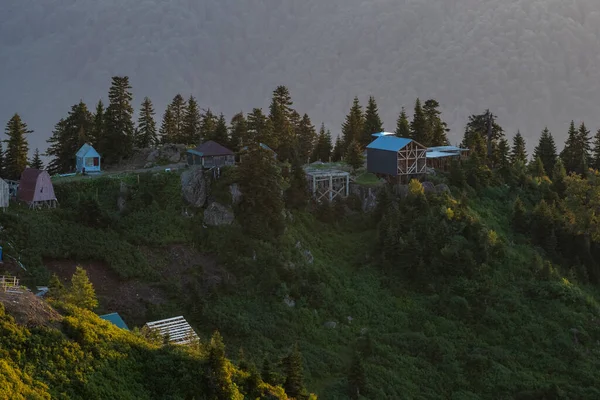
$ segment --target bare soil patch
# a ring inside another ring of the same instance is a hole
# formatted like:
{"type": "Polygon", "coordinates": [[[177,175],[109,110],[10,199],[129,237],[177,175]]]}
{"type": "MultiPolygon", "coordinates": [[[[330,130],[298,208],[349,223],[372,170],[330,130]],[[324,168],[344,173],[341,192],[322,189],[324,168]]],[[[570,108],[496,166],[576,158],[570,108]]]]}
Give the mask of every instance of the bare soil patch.
{"type": "Polygon", "coordinates": [[[30,327],[50,326],[57,327],[57,324],[63,317],[44,300],[34,295],[33,293],[26,290],[21,290],[20,293],[10,293],[0,289],[0,301],[4,306],[7,313],[13,316],[18,324],[30,327]]]}

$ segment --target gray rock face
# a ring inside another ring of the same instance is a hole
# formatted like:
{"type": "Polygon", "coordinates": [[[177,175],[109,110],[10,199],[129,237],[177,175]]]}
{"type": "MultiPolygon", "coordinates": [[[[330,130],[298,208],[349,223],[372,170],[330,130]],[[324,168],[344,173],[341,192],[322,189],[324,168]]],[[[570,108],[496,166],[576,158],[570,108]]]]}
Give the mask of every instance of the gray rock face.
{"type": "Polygon", "coordinates": [[[117,205],[119,212],[123,212],[125,210],[126,206],[126,201],[128,193],[128,186],[123,182],[120,183],[120,187],[119,194],[117,200],[117,205]]]}
{"type": "Polygon", "coordinates": [[[146,163],[154,163],[160,160],[165,160],[171,163],[177,163],[182,160],[185,155],[185,146],[180,144],[166,144],[161,147],[157,149],[152,150],[148,155],[146,159],[146,163]]]}
{"type": "Polygon", "coordinates": [[[228,208],[218,203],[212,202],[204,212],[204,222],[206,225],[213,226],[229,225],[233,223],[234,219],[234,215],[232,211],[228,208]]]}
{"type": "Polygon", "coordinates": [[[441,193],[440,194],[445,192],[449,193],[450,191],[448,185],[444,184],[437,184],[435,188],[437,193],[441,193]]]}
{"type": "Polygon", "coordinates": [[[230,190],[232,201],[233,204],[237,204],[240,202],[242,195],[238,185],[234,183],[235,184],[230,185],[230,190]]]}
{"type": "Polygon", "coordinates": [[[184,200],[194,207],[202,207],[206,203],[207,195],[207,183],[204,177],[203,169],[197,167],[195,168],[191,168],[181,174],[182,193],[184,200]]]}

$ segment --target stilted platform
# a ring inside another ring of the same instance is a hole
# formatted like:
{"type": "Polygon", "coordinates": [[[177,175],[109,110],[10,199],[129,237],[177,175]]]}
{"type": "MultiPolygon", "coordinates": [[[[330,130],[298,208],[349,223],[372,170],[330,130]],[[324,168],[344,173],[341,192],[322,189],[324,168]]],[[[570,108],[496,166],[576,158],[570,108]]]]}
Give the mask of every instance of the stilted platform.
{"type": "Polygon", "coordinates": [[[344,171],[333,169],[320,169],[309,166],[305,167],[305,171],[311,192],[317,202],[321,202],[326,201],[331,202],[337,198],[346,198],[349,194],[350,173],[344,171]]]}

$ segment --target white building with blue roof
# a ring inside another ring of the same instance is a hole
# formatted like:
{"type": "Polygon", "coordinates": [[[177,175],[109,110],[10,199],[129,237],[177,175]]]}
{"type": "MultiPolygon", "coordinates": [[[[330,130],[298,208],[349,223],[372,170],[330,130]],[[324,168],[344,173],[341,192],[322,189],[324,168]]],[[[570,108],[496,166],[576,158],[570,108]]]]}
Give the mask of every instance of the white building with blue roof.
{"type": "Polygon", "coordinates": [[[79,150],[76,154],[76,172],[81,173],[96,173],[101,172],[101,157],[97,151],[89,144],[85,143],[79,150]]]}

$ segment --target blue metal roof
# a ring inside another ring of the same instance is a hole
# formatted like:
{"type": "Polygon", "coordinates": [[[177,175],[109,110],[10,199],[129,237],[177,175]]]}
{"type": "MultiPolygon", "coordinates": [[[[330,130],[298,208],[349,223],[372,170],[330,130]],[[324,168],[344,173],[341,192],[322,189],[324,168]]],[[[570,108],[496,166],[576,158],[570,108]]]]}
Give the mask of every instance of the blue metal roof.
{"type": "Polygon", "coordinates": [[[454,157],[460,156],[460,153],[454,152],[449,152],[433,151],[429,151],[426,153],[426,157],[431,159],[432,158],[454,157]]]}
{"type": "Polygon", "coordinates": [[[396,152],[407,146],[408,144],[412,142],[412,139],[396,137],[397,136],[380,136],[375,140],[368,145],[366,149],[375,149],[388,151],[392,151],[396,152]]]}
{"type": "Polygon", "coordinates": [[[193,149],[188,149],[187,152],[188,153],[196,155],[202,157],[203,155],[203,153],[193,149]]]}
{"type": "Polygon", "coordinates": [[[435,152],[433,151],[442,152],[461,152],[468,151],[468,149],[456,147],[457,146],[438,146],[434,147],[430,147],[426,150],[429,152],[435,152]]]}
{"type": "Polygon", "coordinates": [[[380,132],[378,133],[373,133],[372,136],[376,137],[387,136],[391,136],[395,135],[394,133],[386,132],[380,132]]]}
{"type": "Polygon", "coordinates": [[[78,151],[76,154],[76,157],[82,157],[80,158],[87,157],[100,157],[99,153],[89,144],[85,143],[78,151]]]}
{"type": "Polygon", "coordinates": [[[110,313],[112,314],[108,314],[100,316],[100,318],[110,322],[120,328],[125,330],[129,330],[129,329],[123,320],[118,313],[110,313]]]}

